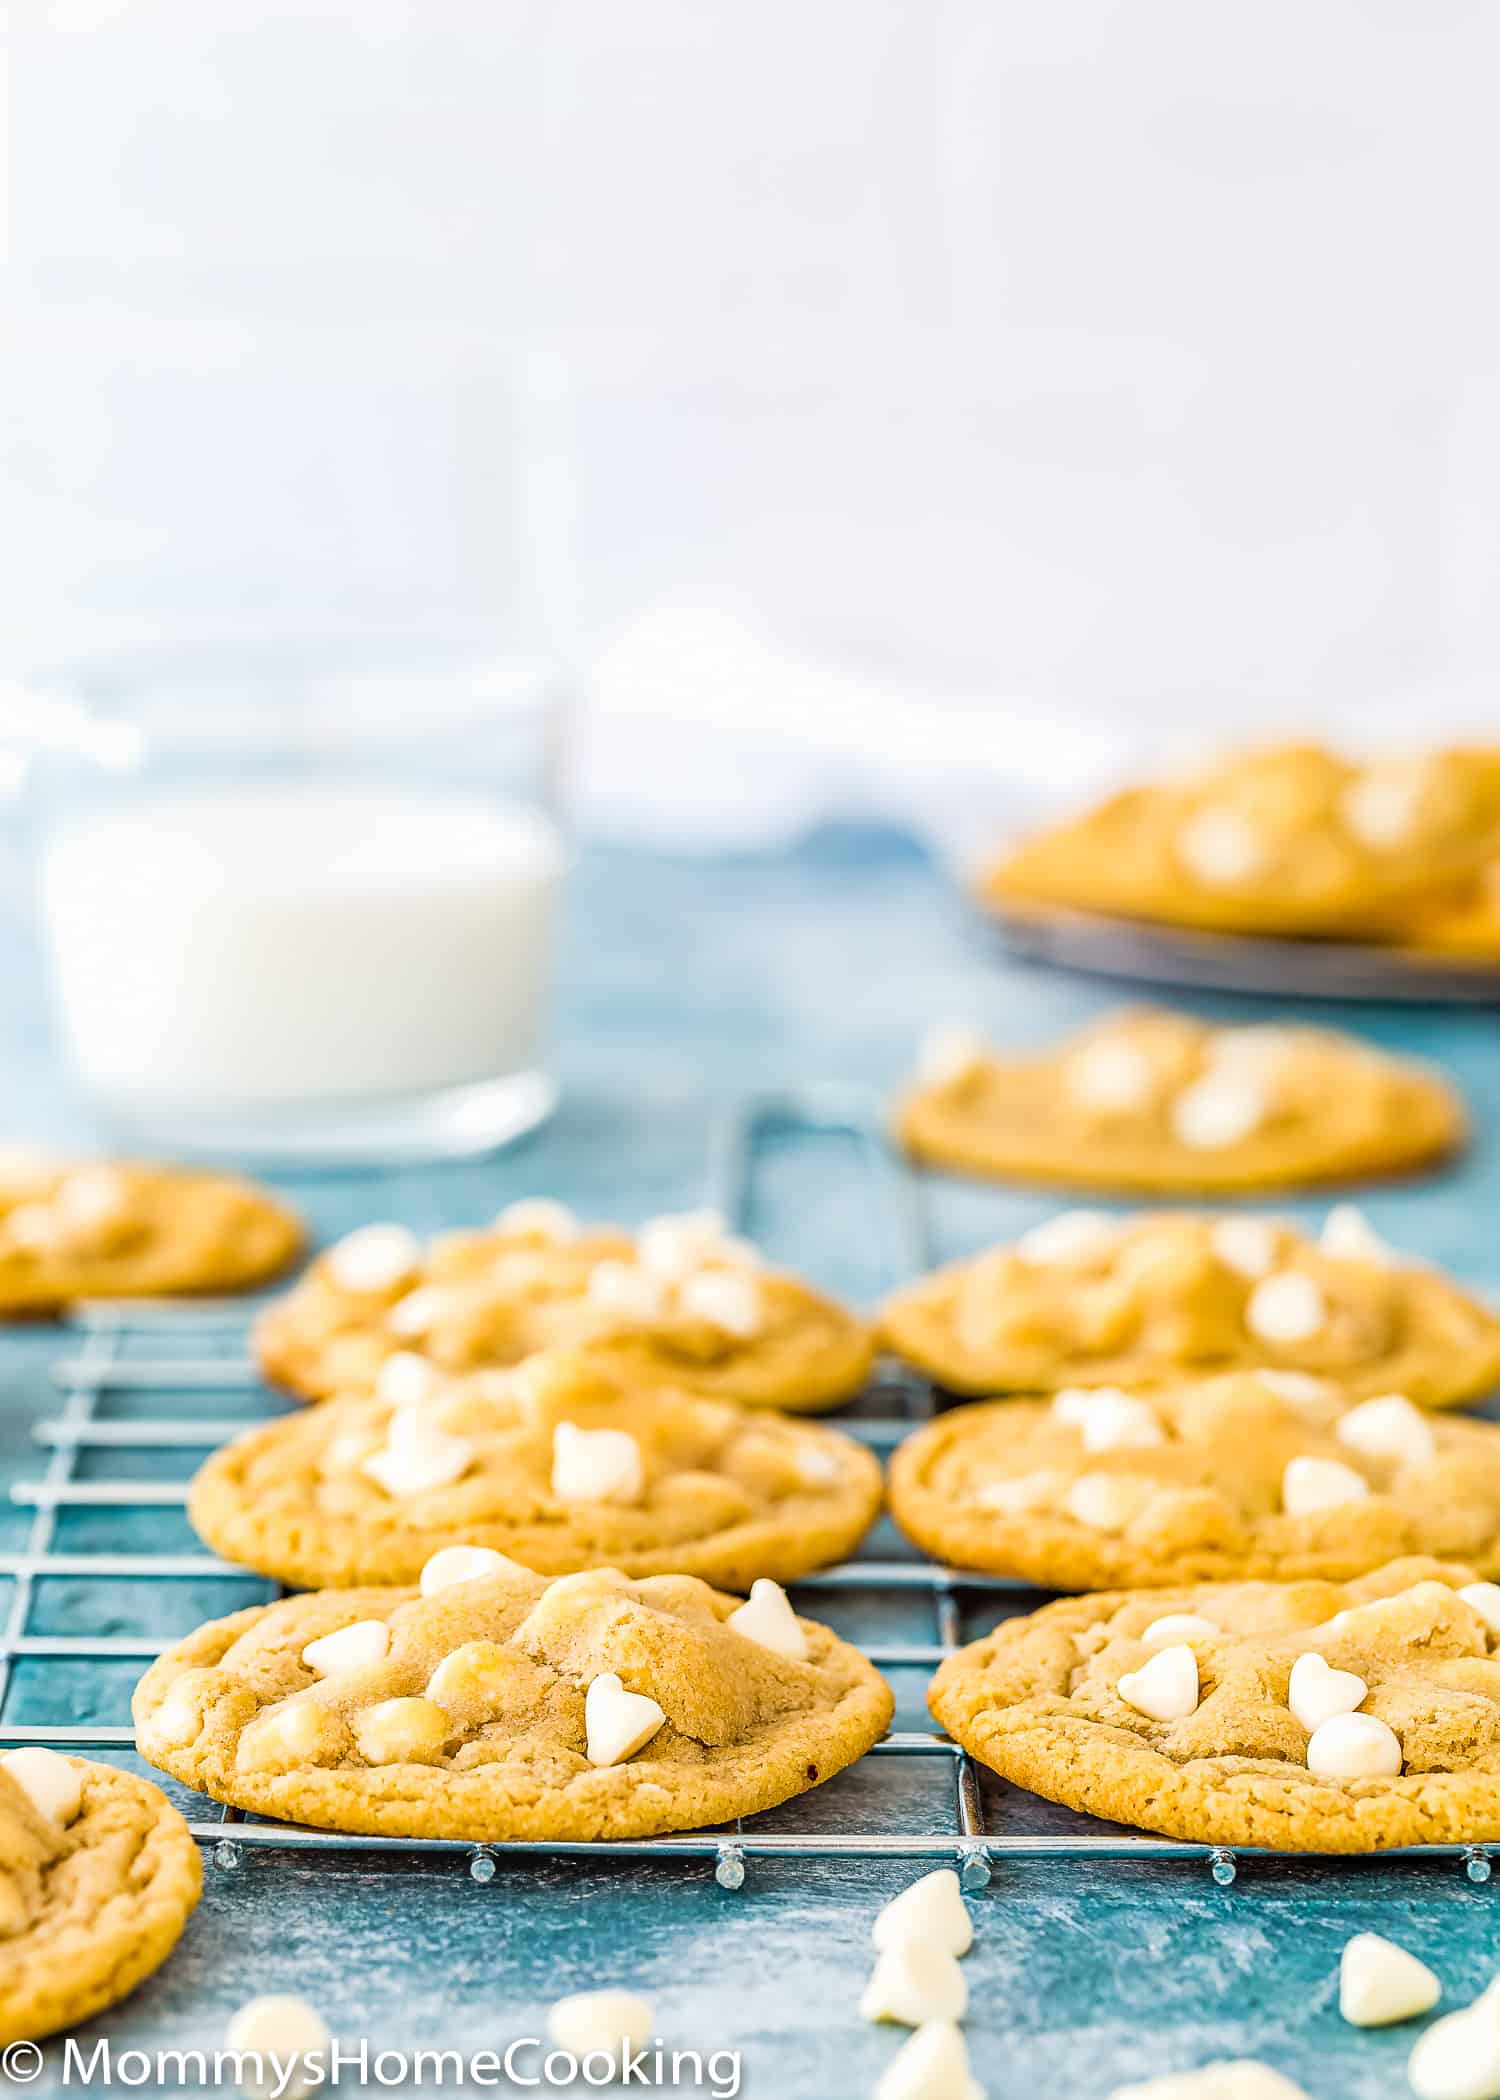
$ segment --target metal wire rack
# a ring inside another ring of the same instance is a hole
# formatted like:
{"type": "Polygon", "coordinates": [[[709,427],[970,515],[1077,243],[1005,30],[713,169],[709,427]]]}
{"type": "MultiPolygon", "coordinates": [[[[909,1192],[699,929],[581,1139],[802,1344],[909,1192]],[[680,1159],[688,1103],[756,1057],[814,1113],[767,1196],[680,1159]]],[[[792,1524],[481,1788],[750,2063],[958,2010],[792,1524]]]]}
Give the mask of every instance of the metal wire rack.
{"type": "MultiPolygon", "coordinates": [[[[71,1349],[53,1368],[62,1406],[33,1430],[47,1457],[37,1477],[14,1484],[10,1499],[32,1512],[21,1550],[0,1556],[0,1577],[12,1586],[0,1629],[0,1745],[39,1743],[85,1752],[134,1750],[130,1721],[35,1724],[9,1718],[16,1665],[38,1659],[92,1667],[150,1660],[205,1615],[193,1609],[169,1628],[75,1633],[33,1629],[41,1585],[63,1580],[75,1598],[100,1585],[87,1618],[111,1625],[132,1582],[169,1596],[205,1579],[245,1584],[249,1603],[285,1593],[204,1551],[69,1550],[58,1529],[77,1512],[183,1511],[185,1480],[78,1476],[132,1453],[208,1451],[280,1407],[258,1378],[245,1347],[251,1308],[242,1301],[122,1302],[81,1306],[70,1323],[71,1349]],[[239,1396],[250,1410],[222,1419],[170,1411],[173,1397],[217,1392],[239,1396]]],[[[937,1777],[916,1813],[898,1786],[862,1787],[858,1818],[877,1827],[843,1829],[838,1779],[779,1810],[712,1829],[632,1842],[471,1841],[351,1835],[282,1824],[191,1796],[188,1823],[220,1870],[234,1871],[251,1850],[452,1856],[481,1884],[494,1880],[502,1858],[624,1856],[708,1860],[721,1887],[741,1889],[752,1858],[901,1858],[953,1862],[970,1893],[987,1887],[997,1862],[1040,1860],[1202,1861],[1220,1886],[1235,1881],[1239,1863],[1232,1849],[1114,1830],[993,1782],[948,1736],[922,1728],[893,1730],[854,1771],[882,1779],[895,1767],[937,1777]]],[[[890,1272],[904,1277],[928,1264],[927,1231],[920,1187],[884,1142],[879,1102],[853,1089],[822,1087],[754,1097],[720,1125],[710,1157],[709,1199],[738,1225],[748,1224],[762,1150],[778,1140],[836,1139],[854,1148],[872,1199],[864,1216],[886,1240],[890,1272]]],[[[964,1609],[1032,1610],[1044,1595],[1019,1584],[903,1557],[851,1561],[805,1577],[794,1588],[814,1612],[840,1614],[844,1632],[882,1669],[924,1679],[965,1640],[964,1609]],[[915,1599],[930,1625],[930,1638],[886,1639],[892,1608],[909,1616],[915,1599]]],[[[883,1367],[868,1390],[838,1421],[847,1432],[885,1451],[931,1414],[937,1400],[926,1381],[901,1367],[883,1367]]],[[[1488,1848],[1453,1844],[1406,1848],[1379,1858],[1455,1856],[1474,1885],[1492,1878],[1488,1848]]]]}

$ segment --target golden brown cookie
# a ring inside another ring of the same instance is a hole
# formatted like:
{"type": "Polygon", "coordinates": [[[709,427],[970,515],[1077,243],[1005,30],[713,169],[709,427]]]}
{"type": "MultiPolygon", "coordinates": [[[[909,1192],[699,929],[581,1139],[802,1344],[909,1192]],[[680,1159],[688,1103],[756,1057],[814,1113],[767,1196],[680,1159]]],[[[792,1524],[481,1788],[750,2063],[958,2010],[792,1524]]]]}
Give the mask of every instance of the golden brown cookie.
{"type": "Polygon", "coordinates": [[[512,1205],[490,1229],[444,1233],[425,1249],[400,1225],[368,1226],[331,1248],[258,1324],[255,1347],[268,1378],[309,1400],[372,1389],[384,1361],[397,1351],[421,1353],[446,1372],[513,1365],[542,1349],[586,1347],[601,1365],[631,1384],[674,1386],[752,1404],[815,1412],[854,1396],[870,1373],[872,1346],[865,1324],[791,1276],[764,1271],[749,1245],[728,1235],[712,1212],[652,1220],[637,1233],[580,1226],[561,1205],[538,1201],[512,1205]]]}
{"type": "Polygon", "coordinates": [[[1257,1367],[1303,1370],[1335,1382],[1350,1400],[1398,1391],[1423,1407],[1444,1407],[1484,1395],[1500,1380],[1500,1317],[1441,1273],[1396,1256],[1349,1206],[1338,1206],[1316,1242],[1285,1222],[1257,1217],[1158,1212],[1118,1220],[1095,1212],[1063,1212],[1015,1243],[938,1271],[899,1291],[884,1307],[878,1329],[883,1344],[952,1390],[969,1393],[1047,1392],[1070,1386],[1139,1386],[1257,1367]]]}
{"type": "Polygon", "coordinates": [[[79,1299],[155,1296],[243,1290],[287,1268],[303,1243],[302,1225],[287,1207],[261,1188],[231,1176],[182,1168],[125,1162],[77,1162],[27,1148],[3,1147],[0,1151],[0,1315],[48,1313],[79,1299]]]}
{"type": "Polygon", "coordinates": [[[612,1569],[547,1579],[513,1568],[418,1595],[409,1590],[326,1591],[298,1596],[205,1626],[151,1665],[133,1699],[140,1748],[154,1762],[212,1798],[302,1824],[399,1836],[563,1841],[638,1837],[701,1827],[771,1807],[825,1780],[860,1756],[882,1735],[894,1707],[888,1687],[865,1658],[818,1623],[797,1619],[770,1583],[746,1606],[689,1576],[657,1576],[634,1582],[612,1569]]]}
{"type": "Polygon", "coordinates": [[[1371,909],[1418,899],[1476,870],[1500,849],[1500,748],[1455,748],[1362,764],[1309,742],[1239,751],[1192,774],[1126,790],[1081,816],[1027,838],[985,871],[979,883],[980,898],[1003,909],[1011,901],[1039,903],[1194,927],[1269,934],[1322,932],[1369,919],[1371,909]]]}
{"type": "Polygon", "coordinates": [[[202,1538],[220,1554],[293,1586],[415,1583],[431,1555],[455,1543],[487,1545],[551,1575],[608,1564],[631,1574],[691,1573],[725,1588],[745,1588],[759,1575],[786,1581],[851,1552],[873,1520],[881,1502],[881,1467],[863,1444],[819,1425],[692,1394],[632,1387],[577,1352],[535,1356],[518,1369],[447,1376],[415,1355],[388,1358],[377,1395],[338,1400],[256,1428],[214,1454],[193,1482],[188,1511],[202,1538]]]}
{"type": "Polygon", "coordinates": [[[1375,936],[1421,954],[1480,965],[1500,963],[1500,859],[1496,859],[1468,879],[1440,895],[1373,923],[1371,930],[1375,936]]]}
{"type": "Polygon", "coordinates": [[[167,1958],[199,1898],[202,1875],[197,1848],[182,1818],[155,1786],[123,1770],[28,1748],[0,1760],[0,2044],[35,2039],[76,2024],[127,1995],[167,1958]]]}
{"type": "Polygon", "coordinates": [[[1221,1194],[1370,1179],[1406,1171],[1453,1151],[1466,1136],[1466,1112],[1451,1086],[1436,1073],[1336,1031],[1275,1025],[1220,1027],[1161,1010],[1133,1007],[1106,1018],[1038,1056],[1001,1056],[965,1030],[944,1029],[929,1039],[918,1080],[897,1105],[896,1128],[902,1145],[919,1159],[967,1173],[1070,1187],[1164,1194],[1221,1194]]]}
{"type": "Polygon", "coordinates": [[[1012,1400],[966,1405],[939,1416],[896,1450],[890,1469],[891,1511],[907,1536],[938,1560],[1064,1591],[1146,1587],[1235,1578],[1346,1580],[1406,1554],[1463,1560],[1487,1576],[1500,1575],[1500,1425],[1459,1417],[1433,1418],[1394,1393],[1348,1406],[1335,1389],[1299,1373],[1258,1372],[1131,1394],[1112,1388],[1066,1389],[1049,1402],[1012,1400]]]}
{"type": "Polygon", "coordinates": [[[1398,1845],[1500,1841],[1500,1585],[1476,1583],[1471,1570],[1420,1559],[1397,1562],[1352,1582],[1238,1583],[1072,1597],[1003,1624],[941,1665],[931,1688],[931,1711],[967,1750],[1009,1780],[1068,1807],[1187,1841],[1309,1852],[1367,1852],[1398,1845]]]}

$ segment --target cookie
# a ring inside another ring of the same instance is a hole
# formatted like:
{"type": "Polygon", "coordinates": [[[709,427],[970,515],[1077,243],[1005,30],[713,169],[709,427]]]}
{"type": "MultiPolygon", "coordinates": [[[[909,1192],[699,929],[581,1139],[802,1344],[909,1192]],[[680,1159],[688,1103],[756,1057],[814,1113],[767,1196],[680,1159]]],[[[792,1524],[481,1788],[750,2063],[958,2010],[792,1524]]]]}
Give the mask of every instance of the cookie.
{"type": "Polygon", "coordinates": [[[728,1235],[713,1212],[652,1220],[635,1237],[616,1229],[583,1227],[560,1205],[537,1201],[512,1205],[489,1229],[445,1233],[424,1249],[399,1225],[368,1226],[330,1249],[257,1325],[256,1348],[267,1378],[306,1399],[371,1390],[386,1358],[399,1351],[421,1353],[446,1372],[512,1365],[545,1348],[585,1346],[602,1365],[632,1384],[671,1385],[748,1404],[811,1412],[835,1405],[858,1392],[872,1368],[872,1345],[863,1323],[791,1276],[763,1271],[752,1247],[728,1235]]]}
{"type": "Polygon", "coordinates": [[[80,2022],[124,1997],[161,1965],[176,1943],[201,1891],[199,1853],[183,1819],[155,1786],[123,1770],[28,1748],[0,1760],[0,2044],[35,2039],[80,2022]]]}
{"type": "Polygon", "coordinates": [[[83,1163],[26,1148],[0,1146],[0,1315],[51,1313],[77,1300],[238,1291],[284,1271],[301,1248],[304,1232],[295,1214],[266,1191],[228,1175],[132,1162],[83,1163]]]}
{"type": "Polygon", "coordinates": [[[192,1484],[188,1512],[201,1537],[220,1554],[291,1586],[414,1583],[431,1554],[455,1542],[492,1547],[550,1575],[610,1564],[632,1575],[690,1573],[725,1588],[745,1588],[759,1575],[788,1580],[850,1553],[876,1516],[881,1498],[881,1467],[864,1445],[823,1426],[692,1394],[629,1386],[579,1352],[535,1356],[518,1369],[447,1376],[416,1355],[387,1358],[378,1395],[336,1400],[257,1428],[214,1454],[192,1484]]]}
{"type": "Polygon", "coordinates": [[[1363,764],[1311,742],[1239,751],[1188,775],[1127,789],[1082,815],[1026,839],[982,873],[980,899],[1001,908],[1037,903],[1213,930],[1274,934],[1325,932],[1368,919],[1372,910],[1419,899],[1477,870],[1500,849],[1500,748],[1454,748],[1363,764]]]}
{"type": "Polygon", "coordinates": [[[1439,896],[1373,923],[1372,935],[1417,953],[1480,965],[1500,963],[1500,859],[1496,859],[1472,877],[1439,896]]]}
{"type": "Polygon", "coordinates": [[[297,1823],[356,1832],[478,1841],[630,1839],[711,1825],[772,1807],[831,1777],[879,1740],[894,1710],[890,1690],[866,1658],[818,1623],[797,1619],[773,1584],[746,1606],[687,1575],[632,1580],[612,1569],[548,1579],[512,1567],[420,1594],[387,1588],[301,1594],[207,1625],[155,1662],[137,1687],[133,1711],[142,1753],[181,1780],[220,1801],[297,1823]]]}
{"type": "Polygon", "coordinates": [[[1140,1007],[1115,1014],[1037,1056],[999,1056],[966,1030],[943,1029],[929,1038],[918,1080],[897,1105],[898,1140],[918,1159],[966,1173],[1059,1186],[1137,1193],[1214,1195],[1370,1179],[1410,1170],[1454,1151],[1466,1136],[1466,1112],[1452,1088],[1438,1074],[1336,1031],[1275,1025],[1220,1027],[1168,1012],[1140,1007]]]}
{"type": "Polygon", "coordinates": [[[1461,1567],[1408,1558],[1351,1582],[1236,1583],[1071,1597],[1005,1623],[940,1666],[929,1695],[933,1714],[967,1750],[1004,1777],[1067,1807],[1186,1841],[1307,1852],[1367,1852],[1399,1845],[1500,1841],[1500,1589],[1461,1567]]]}
{"type": "Polygon", "coordinates": [[[1138,1588],[1233,1578],[1346,1580],[1405,1555],[1460,1559],[1488,1577],[1500,1575],[1500,1426],[1466,1417],[1433,1418],[1394,1393],[1349,1407],[1335,1389],[1298,1373],[1241,1373],[1132,1395],[1116,1389],[1066,1390],[1049,1402],[1014,1400],[966,1405],[939,1416],[898,1448],[890,1467],[890,1499],[895,1520],[914,1543],[944,1563],[999,1573],[1057,1591],[1138,1588]]]}
{"type": "Polygon", "coordinates": [[[1400,1258],[1379,1240],[1352,1207],[1338,1206],[1315,1242],[1287,1223],[1258,1217],[1152,1213],[1119,1220],[1094,1212],[1063,1212],[1016,1242],[926,1276],[888,1300],[878,1324],[883,1344],[955,1392],[991,1394],[1101,1385],[1138,1386],[1258,1367],[1302,1370],[1329,1379],[1351,1400],[1397,1391],[1421,1406],[1443,1407],[1483,1395],[1500,1380],[1500,1317],[1439,1272],[1400,1258]]]}

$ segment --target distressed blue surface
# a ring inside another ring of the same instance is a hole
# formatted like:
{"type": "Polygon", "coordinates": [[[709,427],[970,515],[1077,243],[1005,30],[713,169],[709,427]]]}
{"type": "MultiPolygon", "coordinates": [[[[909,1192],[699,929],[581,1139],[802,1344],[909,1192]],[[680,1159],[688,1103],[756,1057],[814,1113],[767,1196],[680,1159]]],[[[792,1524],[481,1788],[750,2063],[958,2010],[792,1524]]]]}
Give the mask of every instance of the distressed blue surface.
{"type": "MultiPolygon", "coordinates": [[[[1040,1041],[1119,998],[1109,987],[1001,965],[924,857],[901,839],[830,833],[793,853],[706,865],[600,853],[585,857],[575,894],[558,1025],[565,1107],[525,1148],[474,1166],[287,1183],[324,1236],[372,1216],[401,1217],[419,1230],[485,1217],[511,1196],[544,1191],[624,1220],[699,1200],[712,1112],[741,1091],[828,1077],[889,1087],[930,1018],[972,1017],[1009,1041],[1040,1041]]],[[[505,1865],[487,1889],[450,1862],[380,1864],[270,1854],[215,1873],[179,1952],[153,1982],[84,2031],[133,2048],[214,2046],[232,2009],[253,1991],[305,1991],[347,2041],[476,2049],[535,2032],[544,2006],[564,1991],[618,1981],[647,1993],[672,2044],[742,2049],[745,2091],[764,2100],[841,2100],[868,2092],[899,2039],[856,2018],[874,1908],[918,1871],[909,1865],[753,1863],[743,1893],[721,1892],[702,1864],[505,1865]]],[[[1489,1980],[1500,1957],[1500,1895],[1472,1889],[1452,1865],[1246,1863],[1236,1887],[1219,1891],[1198,1865],[1004,1864],[977,1910],[968,2034],[988,2092],[1099,2100],[1122,2080],[1227,2054],[1261,2054],[1324,2100],[1370,2100],[1400,2092],[1411,2031],[1356,2035],[1337,2019],[1333,1978],[1342,1941],[1361,1928],[1388,1931],[1434,1963],[1454,2003],[1489,1980]]],[[[1441,1060],[1466,1088],[1480,1126],[1473,1156],[1455,1173],[1370,1195],[1365,1206],[1383,1231],[1477,1281],[1500,1276],[1500,1027],[1493,1013],[1302,1008],[1298,1014],[1352,1023],[1375,1040],[1441,1060]]],[[[867,1300],[896,1279],[848,1157],[819,1144],[769,1162],[755,1221],[775,1253],[836,1290],[867,1300]]],[[[32,964],[13,929],[0,934],[0,1028],[13,1130],[74,1140],[89,1136],[55,1078],[32,964]]],[[[43,1584],[32,1630],[177,1633],[265,1592],[249,1578],[173,1587],[43,1584]]],[[[84,1675],[70,1664],[26,1662],[15,1670],[5,1719],[122,1718],[135,1665],[84,1675]]],[[[1045,1197],[937,1183],[930,1206],[937,1252],[951,1255],[1025,1227],[1057,1206],[1045,1197]]],[[[27,1425],[50,1404],[44,1377],[55,1334],[0,1335],[0,1469],[34,1472],[27,1425]]],[[[79,1548],[189,1543],[175,1513],[66,1512],[57,1542],[79,1548]]],[[[187,1473],[186,1453],[92,1456],[88,1477],[187,1473]]],[[[858,1819],[869,1766],[830,1789],[820,1815],[858,1819]]],[[[219,1394],[178,1398],[183,1414],[259,1409],[262,1401],[219,1394]]],[[[883,1638],[928,1638],[917,1603],[891,1607],[883,1638]]],[[[1221,998],[1192,1004],[1224,1017],[1272,1017],[1269,1007],[1221,998]]],[[[917,1676],[899,1684],[903,1726],[920,1725],[917,1676]]],[[[0,1506],[0,1543],[19,1544],[26,1513],[0,1506]]],[[[48,2073],[31,2091],[58,2090],[57,2046],[48,2073]]]]}

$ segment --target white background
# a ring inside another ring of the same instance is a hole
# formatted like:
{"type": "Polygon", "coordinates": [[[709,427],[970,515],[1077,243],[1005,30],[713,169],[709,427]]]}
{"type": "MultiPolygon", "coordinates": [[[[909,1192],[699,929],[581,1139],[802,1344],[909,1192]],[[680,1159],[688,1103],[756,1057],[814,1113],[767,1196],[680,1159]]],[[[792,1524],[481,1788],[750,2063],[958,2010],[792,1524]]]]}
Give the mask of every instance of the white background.
{"type": "MultiPolygon", "coordinates": [[[[732,607],[771,640],[916,698],[993,697],[1010,720],[1175,724],[1500,720],[1500,274],[1495,267],[1500,6],[1479,0],[406,0],[9,0],[7,221],[0,247],[0,623],[15,648],[183,628],[255,633],[493,624],[544,607],[589,646],[650,605],[732,607]]],[[[699,710],[730,712],[708,680],[699,710]]]]}

